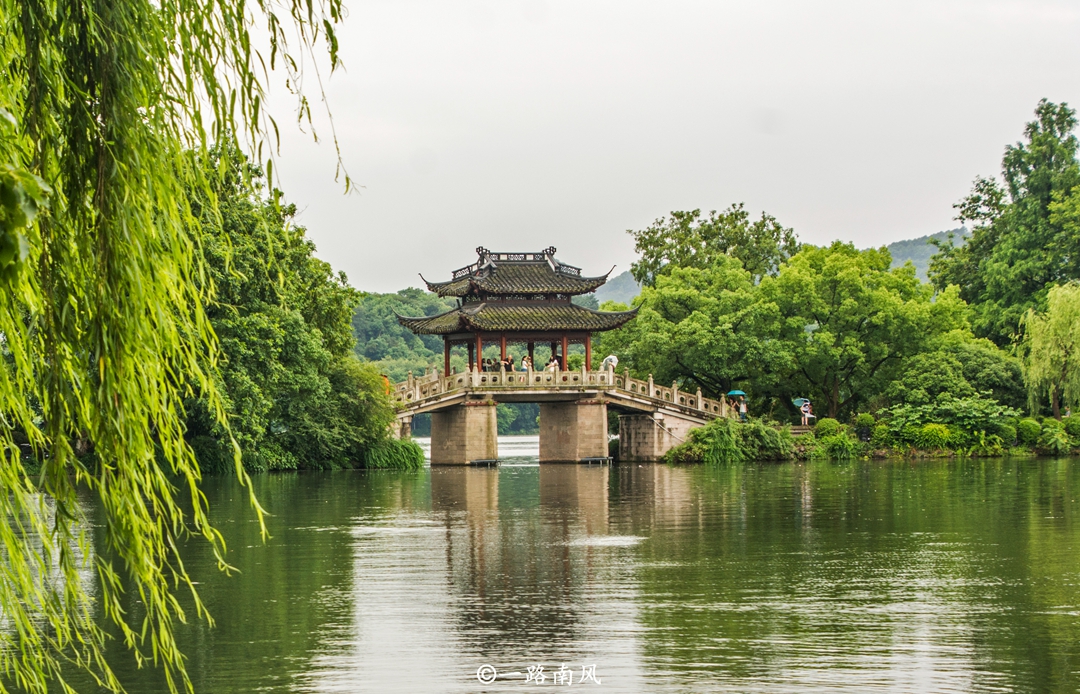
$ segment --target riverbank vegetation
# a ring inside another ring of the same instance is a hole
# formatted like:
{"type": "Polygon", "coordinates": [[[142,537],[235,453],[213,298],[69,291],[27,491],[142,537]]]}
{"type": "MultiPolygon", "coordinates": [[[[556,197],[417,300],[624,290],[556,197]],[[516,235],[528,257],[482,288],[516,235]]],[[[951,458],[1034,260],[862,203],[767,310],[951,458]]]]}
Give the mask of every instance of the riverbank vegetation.
{"type": "MultiPolygon", "coordinates": [[[[598,360],[613,352],[633,374],[717,397],[733,389],[747,391],[752,413],[767,422],[799,422],[798,398],[809,398],[820,421],[812,434],[762,449],[761,458],[824,455],[839,458],[883,454],[994,455],[1009,451],[1058,454],[1078,448],[1069,411],[1080,402],[1080,284],[1080,183],[1074,109],[1043,101],[1024,131],[1024,140],[1006,149],[1000,179],[977,178],[971,194],[956,204],[959,220],[974,223],[966,243],[942,242],[930,265],[930,282],[921,282],[911,264],[895,268],[886,248],[861,250],[839,240],[827,246],[798,245],[792,232],[764,213],[756,222],[738,205],[722,213],[677,212],[642,231],[631,231],[641,257],[633,272],[644,288],[634,302],[640,316],[622,329],[601,335],[594,353],[598,360]]],[[[738,429],[719,423],[694,434],[668,457],[672,460],[730,460],[753,457],[754,446],[743,441],[758,424],[738,429]]]]}
{"type": "Polygon", "coordinates": [[[234,444],[238,444],[244,466],[250,471],[319,469],[377,466],[413,466],[421,450],[410,442],[388,443],[388,433],[394,413],[377,367],[360,360],[354,352],[353,316],[361,295],[327,264],[314,256],[315,246],[306,236],[305,229],[292,223],[295,207],[282,202],[280,193],[265,190],[262,172],[234,152],[215,150],[205,161],[216,205],[211,206],[197,193],[191,205],[199,217],[204,271],[198,282],[208,298],[206,314],[219,342],[221,358],[214,375],[228,420],[227,427],[213,418],[207,400],[196,396],[185,401],[186,435],[204,472],[231,470],[234,444]]]}
{"type": "MultiPolygon", "coordinates": [[[[106,658],[106,643],[123,644],[138,665],[161,667],[167,690],[191,689],[173,630],[186,619],[209,619],[177,549],[192,537],[206,541],[225,570],[223,537],[210,523],[199,463],[187,439],[187,400],[199,399],[208,428],[218,427],[220,441],[230,440],[229,397],[216,378],[220,342],[212,327],[198,215],[189,202],[198,190],[213,209],[212,177],[197,163],[215,142],[263,156],[266,132],[278,129],[264,110],[266,78],[282,66],[304,114],[311,112],[300,89],[299,66],[311,64],[315,45],[327,42],[320,66],[338,67],[336,28],[344,10],[339,0],[272,4],[180,3],[170,0],[0,2],[0,271],[0,504],[3,569],[0,573],[0,664],[4,686],[32,692],[73,691],[64,680],[73,667],[88,670],[101,690],[121,690],[106,658]],[[41,464],[38,474],[27,475],[24,461],[29,455],[41,464]],[[181,610],[180,592],[191,602],[181,610]]],[[[234,446],[231,471],[248,480],[234,446]]],[[[250,498],[261,528],[261,508],[250,498]]]]}

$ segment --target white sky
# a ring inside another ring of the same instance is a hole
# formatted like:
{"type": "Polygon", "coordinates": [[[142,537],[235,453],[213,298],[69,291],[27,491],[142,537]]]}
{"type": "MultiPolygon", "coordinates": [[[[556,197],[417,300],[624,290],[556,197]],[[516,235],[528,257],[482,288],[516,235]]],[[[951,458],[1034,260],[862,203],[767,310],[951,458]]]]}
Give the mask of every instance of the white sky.
{"type": "MultiPolygon", "coordinates": [[[[674,209],[720,209],[741,200],[754,215],[767,211],[811,244],[840,238],[867,247],[956,227],[952,205],[967,192],[974,176],[997,174],[1004,145],[1018,140],[1040,97],[1080,106],[1080,2],[764,1],[726,2],[550,0],[345,0],[350,13],[340,32],[345,70],[329,79],[327,92],[346,166],[361,190],[347,197],[334,177],[334,153],[324,126],[321,144],[284,123],[279,167],[281,184],[324,258],[364,290],[391,291],[420,284],[417,271],[434,280],[448,279],[451,270],[474,261],[476,245],[508,251],[558,247],[560,259],[600,275],[615,263],[621,273],[635,257],[627,228],[639,229],[674,209]]],[[[289,121],[289,100],[273,99],[280,120],[289,121]]]]}

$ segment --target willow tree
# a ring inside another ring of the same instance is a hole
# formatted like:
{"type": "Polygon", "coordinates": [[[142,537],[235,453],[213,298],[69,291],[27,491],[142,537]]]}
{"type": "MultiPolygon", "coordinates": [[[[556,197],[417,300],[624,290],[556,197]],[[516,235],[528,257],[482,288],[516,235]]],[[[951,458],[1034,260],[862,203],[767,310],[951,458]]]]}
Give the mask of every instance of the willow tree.
{"type": "Polygon", "coordinates": [[[1050,288],[1047,311],[1041,315],[1030,308],[1024,317],[1024,376],[1028,389],[1030,406],[1034,412],[1046,397],[1054,417],[1060,420],[1062,404],[1075,405],[1080,401],[1080,285],[1072,283],[1050,288]]]}
{"type": "Polygon", "coordinates": [[[208,619],[176,550],[181,537],[193,534],[212,544],[224,568],[222,538],[209,522],[197,464],[184,439],[182,402],[186,394],[201,392],[224,423],[212,376],[216,346],[195,278],[202,273],[186,191],[205,184],[191,161],[212,142],[235,143],[265,162],[264,135],[276,126],[262,109],[266,81],[279,68],[295,89],[324,41],[332,68],[338,65],[334,29],[342,14],[340,0],[285,0],[284,4],[177,0],[0,0],[0,480],[6,493],[0,494],[0,686],[39,692],[58,687],[71,692],[62,675],[72,663],[93,673],[107,689],[120,688],[103,657],[103,616],[141,663],[149,660],[162,667],[171,688],[190,687],[173,634],[176,622],[186,619],[177,591],[190,591],[198,617],[208,619]],[[94,497],[105,544],[94,554],[75,494],[81,486],[94,497]],[[140,614],[125,614],[121,605],[125,589],[139,598],[140,614]],[[83,575],[92,570],[98,578],[93,601],[83,575]],[[28,474],[26,459],[40,460],[40,473],[28,474]]]}

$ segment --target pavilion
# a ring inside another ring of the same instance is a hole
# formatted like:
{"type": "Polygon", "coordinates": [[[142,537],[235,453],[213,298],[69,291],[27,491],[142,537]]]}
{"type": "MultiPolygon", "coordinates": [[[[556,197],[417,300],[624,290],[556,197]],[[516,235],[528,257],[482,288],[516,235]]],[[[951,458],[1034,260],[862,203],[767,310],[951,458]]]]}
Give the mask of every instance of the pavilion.
{"type": "Polygon", "coordinates": [[[502,359],[506,359],[507,345],[514,343],[527,345],[531,363],[536,342],[550,344],[552,356],[556,354],[562,370],[566,370],[570,344],[584,344],[586,368],[592,368],[591,333],[618,328],[634,317],[638,311],[607,312],[595,311],[572,303],[572,297],[594,291],[605,283],[610,273],[597,277],[583,277],[581,269],[564,263],[555,258],[556,248],[552,247],[533,253],[496,253],[478,246],[476,263],[455,271],[451,280],[444,282],[425,282],[429,290],[441,297],[457,297],[459,303],[454,309],[434,316],[418,317],[398,316],[399,323],[418,335],[442,335],[444,343],[444,374],[450,373],[450,350],[453,345],[466,345],[470,372],[481,362],[484,344],[499,344],[502,359]]]}

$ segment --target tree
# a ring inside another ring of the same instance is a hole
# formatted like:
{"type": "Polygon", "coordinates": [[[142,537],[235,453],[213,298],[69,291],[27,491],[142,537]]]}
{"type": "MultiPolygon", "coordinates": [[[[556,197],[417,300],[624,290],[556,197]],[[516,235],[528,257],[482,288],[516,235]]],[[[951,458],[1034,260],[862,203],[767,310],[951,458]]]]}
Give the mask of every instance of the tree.
{"type": "Polygon", "coordinates": [[[928,343],[926,351],[908,360],[886,392],[892,404],[926,405],[946,396],[956,398],[979,397],[991,399],[1011,408],[1021,408],[1027,399],[1020,361],[988,340],[974,337],[968,329],[955,329],[928,343]]]}
{"type": "Polygon", "coordinates": [[[264,197],[260,183],[263,177],[258,167],[249,167],[237,152],[218,149],[206,165],[223,173],[213,185],[218,205],[211,210],[198,198],[192,207],[203,213],[201,243],[205,265],[205,283],[214,294],[206,312],[220,341],[222,357],[217,380],[230,421],[228,429],[216,424],[204,399],[187,403],[187,435],[204,470],[220,471],[231,466],[231,435],[240,443],[245,466],[250,470],[330,468],[360,465],[365,449],[385,437],[394,414],[377,369],[369,364],[362,364],[353,352],[352,315],[361,297],[342,274],[335,275],[329,264],[314,257],[314,244],[306,238],[304,228],[290,224],[296,208],[264,197]]]}
{"type": "Polygon", "coordinates": [[[960,296],[972,306],[974,332],[1003,346],[1009,344],[1019,329],[1020,319],[1030,309],[1044,307],[1049,287],[1080,277],[1080,229],[1072,215],[1080,173],[1077,160],[1076,111],[1065,104],[1054,104],[1043,99],[1036,108],[1036,119],[1025,127],[1025,141],[1007,147],[1002,162],[1002,182],[984,178],[977,178],[971,194],[955,206],[959,211],[958,220],[976,222],[970,240],[960,248],[946,242],[931,264],[931,278],[940,291],[950,284],[960,287],[960,296]]]}
{"type": "MultiPolygon", "coordinates": [[[[708,396],[716,397],[735,387],[752,381],[759,386],[765,386],[771,376],[777,374],[776,365],[791,362],[785,346],[776,340],[780,317],[775,304],[760,301],[753,279],[736,258],[720,255],[711,267],[672,267],[656,277],[653,286],[645,286],[635,303],[641,307],[638,316],[624,328],[599,336],[597,354],[615,353],[625,365],[641,377],[651,374],[660,383],[681,382],[685,388],[701,387],[708,396]]],[[[605,310],[617,310],[616,306],[605,304],[605,310]]]]}
{"type": "Polygon", "coordinates": [[[675,268],[708,268],[722,256],[732,256],[738,259],[756,282],[766,275],[775,273],[781,263],[797,251],[798,245],[793,231],[780,225],[772,216],[762,213],[760,219],[751,221],[741,202],[720,213],[713,211],[703,220],[699,208],[689,212],[672,212],[670,218],[657,219],[651,226],[639,231],[627,231],[634,237],[636,250],[642,258],[631,266],[631,272],[637,281],[646,285],[654,285],[657,277],[675,268]]]}
{"type": "Polygon", "coordinates": [[[1037,411],[1040,399],[1048,398],[1054,418],[1061,419],[1061,404],[1076,405],[1080,399],[1080,285],[1072,283],[1049,289],[1046,313],[1041,314],[1029,308],[1023,320],[1025,330],[1023,346],[1025,352],[1024,373],[1028,388],[1031,410],[1037,411]]]}
{"type": "Polygon", "coordinates": [[[244,142],[258,154],[269,123],[262,109],[264,85],[255,66],[283,64],[296,86],[301,54],[325,37],[332,69],[338,64],[333,26],[341,19],[341,0],[275,4],[192,3],[169,0],[0,0],[0,200],[4,210],[0,225],[0,472],[6,494],[0,495],[0,542],[3,546],[0,601],[6,627],[0,631],[0,666],[7,682],[38,693],[52,688],[66,690],[62,662],[90,669],[106,689],[120,689],[103,656],[104,632],[94,620],[100,613],[140,663],[150,660],[162,666],[170,690],[189,684],[172,630],[185,617],[174,591],[191,593],[197,617],[206,617],[194,585],[176,554],[178,543],[191,534],[210,542],[224,567],[222,538],[209,522],[197,464],[184,436],[184,397],[200,391],[215,421],[227,421],[213,378],[217,347],[196,279],[201,272],[196,219],[186,202],[188,189],[206,185],[188,151],[206,151],[207,141],[244,142]],[[96,502],[104,546],[92,553],[75,490],[84,488],[96,502]],[[250,29],[257,18],[265,19],[270,49],[259,53],[250,29]],[[28,476],[19,442],[24,442],[41,467],[40,475],[28,476]],[[125,614],[122,597],[127,589],[139,597],[139,614],[125,614]],[[85,580],[90,566],[98,578],[93,598],[85,580]]]}
{"type": "Polygon", "coordinates": [[[835,418],[872,394],[881,393],[908,359],[924,351],[935,337],[964,325],[966,308],[953,287],[945,290],[932,301],[932,289],[918,281],[912,264],[890,270],[891,258],[886,249],[857,251],[852,245],[837,241],[827,248],[805,246],[782,267],[776,277],[765,277],[760,288],[762,300],[776,304],[780,317],[779,337],[791,352],[792,371],[783,375],[790,395],[805,395],[824,403],[827,416],[835,418]]]}

